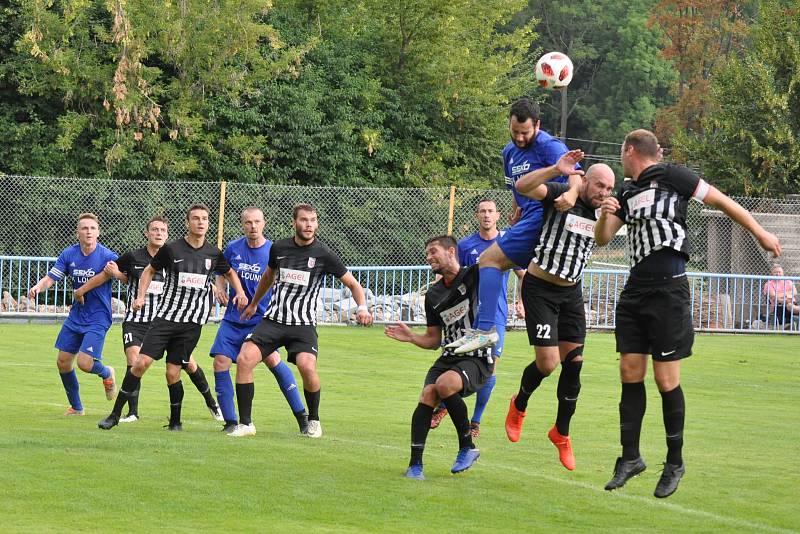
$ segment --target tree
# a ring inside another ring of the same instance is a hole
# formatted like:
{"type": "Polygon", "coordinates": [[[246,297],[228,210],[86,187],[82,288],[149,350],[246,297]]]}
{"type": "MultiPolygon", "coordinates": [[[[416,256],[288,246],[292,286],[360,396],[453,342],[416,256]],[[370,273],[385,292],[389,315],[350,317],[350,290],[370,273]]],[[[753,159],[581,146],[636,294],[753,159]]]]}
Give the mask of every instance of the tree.
{"type": "Polygon", "coordinates": [[[650,24],[659,27],[664,34],[666,43],[662,51],[664,57],[672,63],[678,75],[672,88],[676,103],[660,109],[655,131],[663,143],[668,143],[675,134],[684,131],[701,131],[703,119],[708,111],[709,86],[715,71],[725,66],[729,60],[742,51],[750,20],[754,15],[755,1],[711,0],[660,0],[653,9],[650,24]]]}
{"type": "Polygon", "coordinates": [[[796,4],[772,0],[765,0],[760,3],[758,19],[750,34],[751,45],[741,58],[733,57],[725,67],[718,71],[711,83],[709,95],[709,112],[701,121],[700,133],[679,134],[675,140],[676,155],[699,167],[706,177],[727,193],[754,196],[771,196],[800,191],[800,101],[800,11],[796,4]]]}

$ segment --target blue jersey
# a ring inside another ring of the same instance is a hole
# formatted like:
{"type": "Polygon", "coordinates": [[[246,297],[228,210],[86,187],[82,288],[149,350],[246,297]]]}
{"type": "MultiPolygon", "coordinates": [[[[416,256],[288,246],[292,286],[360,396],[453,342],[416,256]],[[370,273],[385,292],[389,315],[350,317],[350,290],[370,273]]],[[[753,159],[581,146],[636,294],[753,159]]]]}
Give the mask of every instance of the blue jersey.
{"type": "MultiPolygon", "coordinates": [[[[500,237],[505,234],[505,230],[499,232],[498,237],[494,239],[488,240],[482,238],[479,233],[475,233],[464,238],[458,241],[458,252],[459,262],[462,267],[468,267],[477,264],[478,256],[500,237]]],[[[507,293],[507,287],[510,271],[506,270],[503,274],[502,285],[502,289],[497,302],[497,309],[495,315],[495,324],[505,326],[507,321],[508,314],[507,293]]]]}
{"type": "MultiPolygon", "coordinates": [[[[524,218],[535,212],[541,212],[543,208],[540,202],[517,192],[515,188],[516,181],[527,173],[554,165],[568,149],[562,141],[552,136],[543,130],[539,130],[531,145],[525,149],[520,149],[511,141],[505,146],[502,152],[506,186],[513,191],[514,198],[518,207],[522,208],[522,217],[524,218]]],[[[560,176],[551,181],[566,183],[568,177],[560,176]]]]}
{"type": "MultiPolygon", "coordinates": [[[[247,297],[251,301],[258,285],[267,268],[272,241],[266,240],[265,244],[256,248],[252,248],[248,245],[246,237],[242,237],[229,243],[225,249],[223,255],[237,274],[247,297]]],[[[254,326],[260,322],[265,312],[271,296],[272,288],[259,303],[256,312],[249,321],[241,321],[239,310],[230,302],[222,319],[239,324],[254,326]]],[[[228,293],[232,300],[235,292],[231,286],[228,293]]]]}
{"type": "MultiPolygon", "coordinates": [[[[114,261],[119,257],[115,253],[98,243],[94,251],[87,255],[83,254],[79,244],[71,246],[62,251],[55,264],[46,275],[56,281],[61,281],[66,275],[71,277],[73,290],[77,290],[91,278],[102,271],[109,261],[114,261]]],[[[84,304],[73,302],[67,319],[80,326],[98,325],[108,329],[112,322],[111,298],[112,294],[112,281],[110,280],[100,286],[88,292],[84,297],[84,304]]]]}

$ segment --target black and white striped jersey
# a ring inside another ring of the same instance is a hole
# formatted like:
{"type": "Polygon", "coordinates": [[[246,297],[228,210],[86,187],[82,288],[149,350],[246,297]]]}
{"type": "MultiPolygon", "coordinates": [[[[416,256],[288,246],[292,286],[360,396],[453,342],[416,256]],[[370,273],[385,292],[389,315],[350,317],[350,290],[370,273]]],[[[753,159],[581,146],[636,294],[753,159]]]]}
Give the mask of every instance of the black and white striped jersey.
{"type": "Polygon", "coordinates": [[[217,247],[206,242],[199,248],[194,248],[183,238],[165,244],[154,257],[150,264],[156,271],[165,270],[165,279],[163,291],[155,316],[172,322],[205,324],[209,317],[213,302],[212,283],[212,273],[225,274],[232,268],[217,247]]]}
{"type": "Polygon", "coordinates": [[[151,262],[153,258],[146,247],[144,247],[123,254],[117,261],[118,269],[128,276],[126,303],[126,314],[122,322],[148,323],[154,318],[157,307],[164,288],[164,270],[156,271],[147,291],[144,306],[138,311],[133,309],[132,304],[138,295],[139,283],[142,272],[151,262]]]}
{"type": "MultiPolygon", "coordinates": [[[[427,326],[439,326],[442,330],[442,347],[464,336],[474,323],[477,313],[478,297],[477,293],[479,269],[477,264],[467,268],[462,267],[455,279],[447,286],[442,279],[430,286],[425,296],[425,309],[427,326]]],[[[458,355],[453,354],[453,349],[443,349],[442,356],[456,356],[491,357],[493,347],[485,347],[469,353],[458,355]]]]}
{"type": "Polygon", "coordinates": [[[566,184],[547,182],[547,196],[541,201],[544,207],[543,225],[539,240],[534,250],[533,262],[543,270],[555,276],[570,282],[575,282],[579,279],[594,248],[594,229],[597,217],[596,210],[585,204],[580,197],[569,211],[559,212],[552,203],[570,187],[566,184]]]}
{"type": "Polygon", "coordinates": [[[298,245],[292,237],[272,243],[269,258],[269,266],[275,273],[275,284],[272,296],[264,316],[273,321],[288,325],[316,325],[317,301],[325,275],[331,274],[339,278],[343,277],[348,271],[341,259],[317,238],[310,244],[305,246],[298,245]]]}
{"type": "Polygon", "coordinates": [[[709,188],[708,184],[688,168],[673,164],[659,163],[646,168],[635,180],[625,181],[616,196],[621,206],[615,215],[628,225],[628,237],[627,242],[630,265],[634,266],[654,251],[669,247],[689,259],[690,246],[686,223],[688,202],[693,196],[702,202],[709,188]]]}

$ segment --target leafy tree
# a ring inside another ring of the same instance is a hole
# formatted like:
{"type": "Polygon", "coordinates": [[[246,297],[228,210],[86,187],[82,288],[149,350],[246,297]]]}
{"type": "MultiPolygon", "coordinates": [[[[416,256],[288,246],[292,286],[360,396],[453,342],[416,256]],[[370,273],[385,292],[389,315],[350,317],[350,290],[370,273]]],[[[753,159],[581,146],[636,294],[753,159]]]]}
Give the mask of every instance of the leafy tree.
{"type": "Polygon", "coordinates": [[[662,51],[663,56],[671,62],[678,74],[672,89],[675,99],[674,104],[661,108],[656,126],[657,134],[663,142],[667,142],[677,133],[683,131],[701,131],[703,119],[708,110],[709,87],[715,71],[723,66],[744,48],[749,22],[754,15],[755,1],[712,0],[660,0],[653,8],[650,23],[664,31],[665,45],[662,51]]]}
{"type": "Polygon", "coordinates": [[[716,74],[711,83],[709,97],[710,110],[701,122],[701,133],[681,134],[675,138],[676,153],[700,168],[703,174],[727,193],[754,196],[771,196],[800,191],[800,98],[800,11],[796,4],[774,0],[763,0],[759,8],[759,17],[750,34],[751,45],[741,58],[734,57],[716,74]]]}

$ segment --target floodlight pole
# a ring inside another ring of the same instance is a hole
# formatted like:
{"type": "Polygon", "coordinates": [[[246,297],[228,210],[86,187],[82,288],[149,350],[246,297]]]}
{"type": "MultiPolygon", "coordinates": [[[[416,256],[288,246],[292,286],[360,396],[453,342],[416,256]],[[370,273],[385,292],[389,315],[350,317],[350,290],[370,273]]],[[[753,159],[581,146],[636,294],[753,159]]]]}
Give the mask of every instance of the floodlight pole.
{"type": "Polygon", "coordinates": [[[567,99],[567,92],[568,86],[564,86],[560,88],[561,96],[561,116],[560,133],[560,137],[563,142],[566,142],[567,132],[566,133],[567,123],[567,116],[568,112],[567,99]]]}

